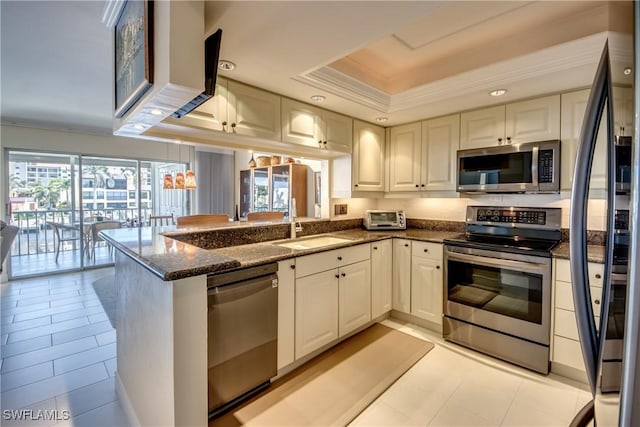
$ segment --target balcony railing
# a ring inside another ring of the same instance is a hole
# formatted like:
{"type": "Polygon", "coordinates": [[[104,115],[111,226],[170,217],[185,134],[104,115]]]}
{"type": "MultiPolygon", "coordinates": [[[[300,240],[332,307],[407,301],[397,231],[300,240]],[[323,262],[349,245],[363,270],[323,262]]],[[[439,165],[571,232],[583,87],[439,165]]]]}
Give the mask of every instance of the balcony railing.
{"type": "MultiPolygon", "coordinates": [[[[63,209],[52,209],[50,210],[18,211],[13,211],[11,215],[11,222],[20,228],[11,252],[12,256],[32,255],[55,252],[54,231],[47,225],[47,221],[80,226],[81,214],[79,210],[63,209]]],[[[123,227],[146,225],[152,212],[151,208],[142,208],[142,218],[138,218],[138,208],[124,208],[120,209],[83,209],[82,214],[86,221],[113,220],[122,222],[123,227]]],[[[61,246],[60,250],[77,250],[79,243],[69,243],[61,246]]]]}

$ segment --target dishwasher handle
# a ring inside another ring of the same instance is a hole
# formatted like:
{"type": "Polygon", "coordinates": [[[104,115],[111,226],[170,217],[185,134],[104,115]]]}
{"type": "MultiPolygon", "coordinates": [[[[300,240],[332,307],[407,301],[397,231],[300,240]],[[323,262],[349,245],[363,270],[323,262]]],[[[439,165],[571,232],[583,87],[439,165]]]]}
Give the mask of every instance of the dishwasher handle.
{"type": "Polygon", "coordinates": [[[210,306],[215,300],[215,304],[222,304],[237,300],[265,291],[269,291],[272,289],[277,292],[278,282],[278,276],[272,273],[271,275],[258,277],[238,282],[212,287],[209,288],[207,293],[210,300],[210,306]]]}

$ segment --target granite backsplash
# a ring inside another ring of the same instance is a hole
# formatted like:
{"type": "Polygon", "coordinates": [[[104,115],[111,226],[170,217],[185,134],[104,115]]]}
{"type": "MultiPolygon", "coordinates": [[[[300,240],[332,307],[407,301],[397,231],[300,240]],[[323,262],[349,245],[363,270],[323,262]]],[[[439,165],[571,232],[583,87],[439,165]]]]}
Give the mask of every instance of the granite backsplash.
{"type": "MultiPolygon", "coordinates": [[[[288,239],[290,235],[290,223],[278,223],[276,224],[264,224],[253,226],[207,230],[199,232],[171,233],[171,238],[205,249],[212,249],[284,239],[288,239]]],[[[297,233],[297,237],[348,230],[352,229],[363,228],[363,219],[346,219],[342,220],[319,220],[302,222],[302,231],[297,233]]],[[[457,221],[447,221],[407,218],[407,228],[435,231],[443,231],[464,233],[466,223],[457,221]]],[[[606,233],[602,231],[587,231],[587,244],[592,245],[604,245],[606,233]]],[[[569,229],[562,229],[562,242],[569,242],[569,229]]]]}

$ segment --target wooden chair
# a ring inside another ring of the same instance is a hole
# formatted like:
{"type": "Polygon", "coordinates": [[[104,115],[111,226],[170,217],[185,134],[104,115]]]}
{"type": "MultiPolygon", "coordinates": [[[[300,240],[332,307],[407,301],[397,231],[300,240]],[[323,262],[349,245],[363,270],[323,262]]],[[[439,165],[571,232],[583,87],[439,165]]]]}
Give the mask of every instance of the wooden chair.
{"type": "Polygon", "coordinates": [[[59,223],[48,221],[45,223],[50,226],[54,231],[55,257],[55,261],[57,264],[60,251],[61,243],[66,242],[80,241],[79,227],[68,224],[59,223]]]}
{"type": "Polygon", "coordinates": [[[280,211],[267,211],[263,212],[249,212],[247,215],[247,221],[282,221],[284,217],[284,212],[280,211]]]}
{"type": "MultiPolygon", "coordinates": [[[[95,246],[101,241],[105,240],[99,235],[99,231],[109,229],[117,229],[122,227],[122,224],[118,221],[101,221],[95,223],[91,225],[91,259],[95,259],[95,246]]],[[[111,255],[112,252],[112,248],[113,247],[109,246],[109,251],[111,255]]]]}
{"type": "Polygon", "coordinates": [[[149,225],[152,226],[166,226],[173,225],[175,224],[174,219],[173,213],[170,215],[159,215],[155,216],[151,215],[149,218],[149,225]]]}
{"type": "Polygon", "coordinates": [[[199,226],[204,226],[219,223],[229,223],[229,216],[226,214],[201,214],[199,215],[193,215],[178,217],[176,220],[176,224],[178,227],[199,226]]]}

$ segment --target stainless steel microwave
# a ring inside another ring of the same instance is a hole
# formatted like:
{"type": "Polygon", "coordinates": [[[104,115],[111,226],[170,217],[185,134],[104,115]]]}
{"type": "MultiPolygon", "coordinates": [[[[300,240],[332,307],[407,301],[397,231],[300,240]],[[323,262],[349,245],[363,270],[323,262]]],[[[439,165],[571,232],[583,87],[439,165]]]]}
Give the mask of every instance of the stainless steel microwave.
{"type": "Polygon", "coordinates": [[[554,140],[550,141],[504,145],[477,149],[461,150],[457,151],[457,192],[504,193],[547,193],[560,192],[560,140],[554,140]]]}
{"type": "Polygon", "coordinates": [[[369,230],[383,230],[406,229],[406,221],[404,211],[400,210],[367,210],[365,213],[363,223],[365,228],[369,230]]]}

